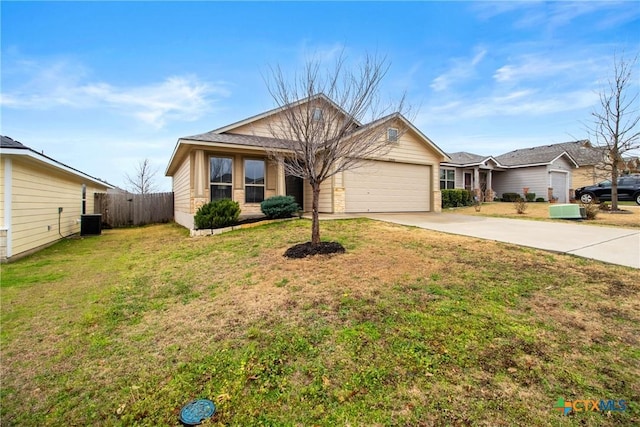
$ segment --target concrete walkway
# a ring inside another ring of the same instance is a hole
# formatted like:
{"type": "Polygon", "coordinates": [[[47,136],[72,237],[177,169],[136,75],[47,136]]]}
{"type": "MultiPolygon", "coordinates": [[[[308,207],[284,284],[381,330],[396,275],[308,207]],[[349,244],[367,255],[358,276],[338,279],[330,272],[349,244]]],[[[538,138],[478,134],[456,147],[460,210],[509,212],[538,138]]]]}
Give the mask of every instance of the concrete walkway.
{"type": "Polygon", "coordinates": [[[458,214],[436,213],[371,213],[358,216],[399,224],[412,226],[454,234],[469,236],[503,242],[594,259],[606,262],[640,269],[640,229],[595,226],[576,223],[564,223],[485,217],[458,214]]]}

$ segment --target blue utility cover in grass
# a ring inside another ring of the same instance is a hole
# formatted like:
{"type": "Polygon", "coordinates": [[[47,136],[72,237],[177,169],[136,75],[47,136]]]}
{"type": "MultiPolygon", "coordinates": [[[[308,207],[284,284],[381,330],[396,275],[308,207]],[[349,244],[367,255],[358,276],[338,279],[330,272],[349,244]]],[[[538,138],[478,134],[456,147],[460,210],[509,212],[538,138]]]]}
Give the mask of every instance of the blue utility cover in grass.
{"type": "Polygon", "coordinates": [[[180,413],[180,420],[183,424],[190,425],[198,425],[204,420],[211,417],[214,413],[216,409],[215,405],[211,400],[205,399],[198,399],[190,402],[183,407],[180,413]]]}

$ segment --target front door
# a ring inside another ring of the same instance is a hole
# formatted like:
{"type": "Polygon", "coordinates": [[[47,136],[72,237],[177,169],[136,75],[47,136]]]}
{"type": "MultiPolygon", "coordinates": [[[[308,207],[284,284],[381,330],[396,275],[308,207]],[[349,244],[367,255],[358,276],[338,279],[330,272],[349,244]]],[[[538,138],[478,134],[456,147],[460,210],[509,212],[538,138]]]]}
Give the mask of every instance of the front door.
{"type": "Polygon", "coordinates": [[[304,180],[301,178],[289,175],[285,175],[285,179],[286,195],[294,197],[295,200],[301,210],[304,209],[303,199],[304,189],[304,180]]]}
{"type": "Polygon", "coordinates": [[[472,191],[472,174],[469,172],[465,172],[464,175],[464,189],[468,191],[472,191]]]}

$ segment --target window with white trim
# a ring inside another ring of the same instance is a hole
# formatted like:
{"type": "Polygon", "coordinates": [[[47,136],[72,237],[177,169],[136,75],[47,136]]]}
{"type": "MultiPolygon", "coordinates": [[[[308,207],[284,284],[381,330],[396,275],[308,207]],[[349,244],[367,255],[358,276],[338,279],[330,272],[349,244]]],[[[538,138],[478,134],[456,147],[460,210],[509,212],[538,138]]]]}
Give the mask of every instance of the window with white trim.
{"type": "Polygon", "coordinates": [[[265,186],[265,160],[260,160],[246,159],[244,164],[245,186],[245,203],[260,203],[264,200],[265,186]]]}
{"type": "Polygon", "coordinates": [[[313,108],[312,115],[312,120],[315,121],[321,121],[323,118],[323,110],[320,108],[313,108]]]}
{"type": "Polygon", "coordinates": [[[87,189],[85,184],[82,184],[82,205],[81,210],[82,208],[82,214],[86,214],[87,202],[87,189]]]}
{"type": "Polygon", "coordinates": [[[440,189],[455,189],[455,170],[449,169],[440,169],[440,189]]]}
{"type": "Polygon", "coordinates": [[[232,199],[232,159],[223,157],[210,157],[210,196],[211,200],[232,199]]]}
{"type": "Polygon", "coordinates": [[[394,128],[388,128],[387,133],[387,141],[392,142],[397,142],[398,140],[398,129],[394,128]]]}

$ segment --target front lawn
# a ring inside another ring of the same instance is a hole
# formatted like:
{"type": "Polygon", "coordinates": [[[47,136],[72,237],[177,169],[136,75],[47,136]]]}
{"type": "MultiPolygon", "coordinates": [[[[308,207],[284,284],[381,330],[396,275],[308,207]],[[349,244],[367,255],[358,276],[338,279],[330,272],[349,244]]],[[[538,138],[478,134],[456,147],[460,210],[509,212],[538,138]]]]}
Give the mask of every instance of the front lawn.
{"type": "MultiPolygon", "coordinates": [[[[492,202],[482,204],[480,212],[476,212],[475,207],[468,207],[448,209],[443,209],[443,212],[450,213],[459,213],[472,215],[485,216],[501,217],[521,219],[545,220],[552,221],[576,221],[574,220],[549,219],[549,208],[550,204],[545,202],[533,202],[527,203],[527,207],[524,214],[518,214],[513,202],[492,202]]],[[[630,203],[625,205],[621,204],[619,208],[626,211],[626,213],[612,213],[605,211],[600,211],[595,220],[583,220],[579,222],[582,224],[627,227],[640,227],[640,207],[634,203],[630,203]]]]}
{"type": "Polygon", "coordinates": [[[84,425],[178,425],[178,410],[192,398],[211,398],[218,407],[215,417],[202,425],[296,425],[303,426],[472,425],[505,426],[554,425],[563,426],[638,425],[640,421],[640,271],[564,255],[363,219],[322,222],[323,239],[341,242],[347,254],[294,261],[281,256],[289,246],[308,240],[310,221],[289,221],[203,238],[188,238],[184,229],[171,225],[104,231],[103,236],[64,241],[30,257],[2,267],[1,310],[1,426],[84,425]],[[568,401],[585,399],[626,400],[627,411],[579,412],[565,417],[554,407],[560,397],[568,401]]]}

